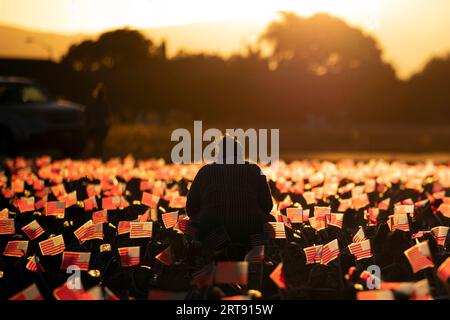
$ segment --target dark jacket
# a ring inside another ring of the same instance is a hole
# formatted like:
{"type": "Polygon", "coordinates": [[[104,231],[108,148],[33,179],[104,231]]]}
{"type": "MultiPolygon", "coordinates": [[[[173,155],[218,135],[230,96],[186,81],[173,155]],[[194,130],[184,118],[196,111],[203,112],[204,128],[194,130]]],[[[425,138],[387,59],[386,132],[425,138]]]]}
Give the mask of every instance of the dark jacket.
{"type": "Polygon", "coordinates": [[[272,196],[265,177],[257,165],[246,162],[242,164],[219,164],[215,163],[206,165],[200,169],[192,184],[188,194],[186,210],[190,218],[198,228],[200,241],[206,235],[217,228],[224,227],[233,242],[248,242],[249,235],[262,233],[264,222],[274,220],[270,213],[272,206],[272,196]]]}

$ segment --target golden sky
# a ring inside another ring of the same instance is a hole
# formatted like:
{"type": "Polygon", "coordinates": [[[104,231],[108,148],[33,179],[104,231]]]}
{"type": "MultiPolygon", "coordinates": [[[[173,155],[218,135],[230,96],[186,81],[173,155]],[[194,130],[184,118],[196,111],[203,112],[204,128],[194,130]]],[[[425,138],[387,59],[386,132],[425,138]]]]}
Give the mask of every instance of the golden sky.
{"type": "MultiPolygon", "coordinates": [[[[261,25],[276,17],[276,12],[282,10],[294,11],[301,15],[308,16],[318,12],[326,12],[338,16],[376,36],[385,51],[385,59],[395,65],[401,77],[405,77],[420,69],[425,61],[433,55],[450,51],[450,0],[14,0],[13,0],[0,0],[0,24],[11,25],[38,30],[62,33],[91,33],[126,25],[137,28],[171,26],[205,22],[225,21],[261,25]]],[[[234,28],[236,35],[236,45],[242,44],[241,38],[247,35],[241,34],[234,28]]],[[[231,48],[222,48],[225,52],[231,48]]]]}

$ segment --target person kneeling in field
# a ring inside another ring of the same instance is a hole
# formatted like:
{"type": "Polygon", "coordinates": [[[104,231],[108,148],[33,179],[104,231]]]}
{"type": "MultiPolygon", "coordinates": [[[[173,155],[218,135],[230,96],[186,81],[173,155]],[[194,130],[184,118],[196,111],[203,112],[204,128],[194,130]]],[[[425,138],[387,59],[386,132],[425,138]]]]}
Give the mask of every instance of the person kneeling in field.
{"type": "Polygon", "coordinates": [[[188,215],[198,230],[198,240],[205,244],[214,234],[215,230],[225,230],[231,242],[238,243],[246,248],[250,248],[250,236],[256,234],[263,234],[265,222],[275,220],[270,214],[273,206],[271,192],[266,179],[258,165],[244,160],[244,151],[241,144],[235,139],[230,136],[224,136],[218,144],[216,161],[201,168],[197,174],[188,193],[186,210],[188,215]]]}

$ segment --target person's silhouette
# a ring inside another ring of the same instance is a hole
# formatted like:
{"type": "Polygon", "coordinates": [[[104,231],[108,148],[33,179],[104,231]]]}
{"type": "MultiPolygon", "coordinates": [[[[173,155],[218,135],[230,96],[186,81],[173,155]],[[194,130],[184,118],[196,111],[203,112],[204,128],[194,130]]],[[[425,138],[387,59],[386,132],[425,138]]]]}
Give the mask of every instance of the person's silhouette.
{"type": "Polygon", "coordinates": [[[110,127],[110,113],[109,106],[106,101],[105,90],[104,85],[101,83],[97,85],[97,86],[93,92],[93,101],[88,105],[87,112],[87,123],[89,139],[93,141],[93,154],[96,156],[103,156],[103,149],[105,140],[110,127]]]}
{"type": "Polygon", "coordinates": [[[275,220],[270,214],[273,205],[271,193],[265,177],[257,165],[244,160],[244,153],[241,144],[230,136],[225,136],[218,144],[217,158],[215,162],[202,167],[197,174],[188,192],[186,210],[188,215],[198,230],[198,237],[200,241],[204,241],[206,236],[210,237],[210,233],[222,228],[227,231],[230,241],[241,244],[247,248],[250,247],[250,235],[263,233],[265,222],[275,220]]]}

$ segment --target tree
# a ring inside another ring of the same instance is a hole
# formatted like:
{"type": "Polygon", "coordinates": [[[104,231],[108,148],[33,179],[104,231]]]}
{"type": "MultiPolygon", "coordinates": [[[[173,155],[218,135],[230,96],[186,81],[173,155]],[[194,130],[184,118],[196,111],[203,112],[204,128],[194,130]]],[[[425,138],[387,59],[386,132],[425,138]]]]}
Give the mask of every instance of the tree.
{"type": "Polygon", "coordinates": [[[450,78],[450,53],[445,56],[432,58],[425,66],[421,72],[413,76],[406,84],[406,99],[405,103],[408,107],[408,114],[412,121],[421,122],[427,121],[431,123],[435,123],[448,124],[450,117],[450,92],[449,88],[450,78]]]}
{"type": "Polygon", "coordinates": [[[108,69],[125,66],[135,65],[144,61],[160,56],[159,48],[154,45],[152,41],[146,38],[138,31],[125,28],[103,33],[96,41],[90,40],[86,40],[78,44],[71,46],[67,54],[63,57],[62,62],[69,65],[74,69],[78,71],[97,71],[103,69],[108,69]]]}
{"type": "Polygon", "coordinates": [[[273,47],[273,53],[272,58],[278,63],[289,61],[296,61],[302,63],[305,68],[317,75],[332,73],[344,72],[349,69],[354,69],[367,64],[382,65],[381,51],[373,38],[364,34],[361,30],[350,26],[341,19],[325,14],[317,14],[308,18],[301,17],[289,12],[282,12],[280,21],[273,21],[261,36],[260,40],[267,43],[273,47]]]}
{"type": "Polygon", "coordinates": [[[285,110],[300,117],[306,114],[320,114],[334,121],[341,121],[350,116],[352,120],[365,121],[372,121],[393,115],[391,106],[395,106],[393,96],[388,93],[397,91],[398,82],[393,67],[382,60],[382,52],[374,38],[363,33],[360,29],[350,26],[341,19],[325,14],[319,14],[309,17],[301,17],[293,13],[282,12],[280,20],[270,23],[259,39],[262,44],[268,44],[272,50],[270,59],[275,68],[278,79],[277,83],[283,84],[279,91],[281,104],[291,106],[285,110]],[[297,107],[292,108],[296,103],[297,107]]]}

